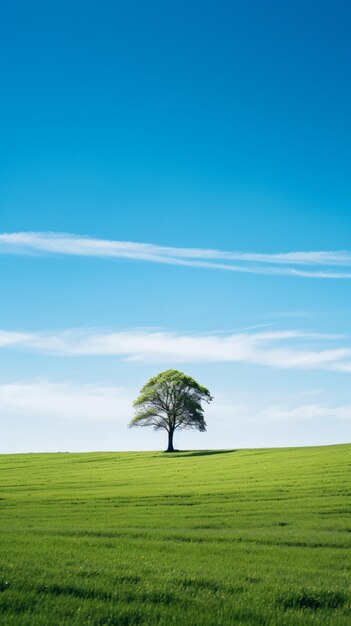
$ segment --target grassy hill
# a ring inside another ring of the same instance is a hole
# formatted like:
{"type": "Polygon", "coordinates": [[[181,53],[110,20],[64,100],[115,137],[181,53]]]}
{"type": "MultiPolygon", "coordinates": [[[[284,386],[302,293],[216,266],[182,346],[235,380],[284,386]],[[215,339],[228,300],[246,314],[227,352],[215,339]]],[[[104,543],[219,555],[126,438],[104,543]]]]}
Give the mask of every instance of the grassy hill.
{"type": "Polygon", "coordinates": [[[4,625],[104,625],[161,624],[214,626],[235,624],[290,625],[348,625],[350,621],[350,542],[351,446],[340,445],[327,447],[178,453],[173,455],[154,453],[37,454],[0,456],[1,509],[0,580],[0,623],[4,625]]]}

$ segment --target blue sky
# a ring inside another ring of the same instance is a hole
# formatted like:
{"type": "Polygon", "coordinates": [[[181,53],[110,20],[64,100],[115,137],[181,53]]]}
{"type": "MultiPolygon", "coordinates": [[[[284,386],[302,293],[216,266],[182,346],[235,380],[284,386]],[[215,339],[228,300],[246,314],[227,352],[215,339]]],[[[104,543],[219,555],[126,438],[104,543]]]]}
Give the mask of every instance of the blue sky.
{"type": "Polygon", "coordinates": [[[1,283],[0,334],[0,418],[4,425],[1,452],[39,450],[150,449],[163,447],[162,434],[127,429],[132,400],[148,377],[170,366],[189,372],[210,388],[216,399],[207,411],[208,433],[179,433],[178,447],[221,447],[319,444],[349,441],[351,413],[350,383],[351,369],[350,310],[351,253],[350,164],[351,127],[350,38],[351,9],[347,2],[162,2],[15,3],[5,5],[0,31],[0,51],[5,63],[2,72],[0,174],[0,261],[1,283]]]}

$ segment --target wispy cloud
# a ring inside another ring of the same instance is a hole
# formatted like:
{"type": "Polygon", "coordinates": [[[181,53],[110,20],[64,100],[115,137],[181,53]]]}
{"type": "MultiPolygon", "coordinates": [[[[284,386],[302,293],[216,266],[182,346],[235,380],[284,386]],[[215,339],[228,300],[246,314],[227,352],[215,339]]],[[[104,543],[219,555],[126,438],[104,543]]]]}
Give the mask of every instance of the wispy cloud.
{"type": "Polygon", "coordinates": [[[258,423],[267,424],[275,422],[296,422],[318,420],[327,420],[332,422],[336,420],[351,421],[351,405],[337,405],[322,403],[299,402],[288,400],[272,404],[266,401],[259,405],[248,401],[243,401],[239,402],[234,399],[231,401],[226,401],[215,405],[211,405],[205,410],[209,420],[220,414],[223,422],[229,423],[237,422],[250,423],[258,423]]]}
{"type": "Polygon", "coordinates": [[[29,419],[33,416],[39,418],[73,419],[87,421],[94,421],[109,420],[120,421],[125,425],[132,414],[132,403],[133,397],[128,390],[119,387],[92,385],[75,385],[67,382],[61,383],[46,381],[35,381],[28,383],[19,382],[8,384],[0,385],[0,416],[5,418],[21,416],[29,419]]]}
{"type": "MultiPolygon", "coordinates": [[[[87,385],[41,380],[26,382],[17,382],[0,385],[0,418],[51,419],[67,419],[86,422],[94,422],[113,421],[125,430],[133,412],[132,403],[138,391],[107,385],[87,385]]],[[[248,423],[295,422],[317,420],[351,420],[351,405],[337,405],[286,400],[271,405],[266,399],[259,405],[245,399],[231,398],[221,398],[206,409],[206,416],[210,428],[213,423],[228,427],[230,433],[232,426],[239,422],[248,423]]]]}
{"type": "Polygon", "coordinates": [[[0,254],[63,255],[131,259],[150,262],[245,273],[272,275],[285,275],[318,278],[341,279],[351,278],[351,251],[305,251],[271,254],[223,251],[212,249],[182,248],[154,245],[156,244],[108,240],[62,233],[19,232],[0,234],[0,254]]]}
{"type": "Polygon", "coordinates": [[[93,329],[72,329],[53,333],[23,333],[4,331],[0,334],[0,343],[3,336],[3,347],[9,349],[20,348],[44,354],[70,357],[79,356],[116,356],[132,361],[156,362],[169,364],[197,362],[239,362],[281,368],[308,369],[318,369],[351,372],[351,347],[344,344],[346,338],[336,335],[306,332],[297,330],[279,331],[242,332],[227,334],[189,334],[144,330],[117,332],[109,332],[93,329]]]}
{"type": "Polygon", "coordinates": [[[0,331],[0,348],[13,345],[19,344],[23,344],[27,341],[30,341],[33,336],[31,333],[24,333],[8,331],[0,331]]]}

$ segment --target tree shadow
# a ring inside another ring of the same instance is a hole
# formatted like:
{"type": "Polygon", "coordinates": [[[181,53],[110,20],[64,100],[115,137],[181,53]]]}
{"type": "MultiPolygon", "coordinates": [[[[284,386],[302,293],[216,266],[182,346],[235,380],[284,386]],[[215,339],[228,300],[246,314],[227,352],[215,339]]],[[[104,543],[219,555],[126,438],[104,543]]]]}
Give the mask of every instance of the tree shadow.
{"type": "Polygon", "coordinates": [[[226,449],[224,450],[207,450],[185,451],[176,451],[173,453],[168,453],[167,456],[170,457],[175,457],[177,458],[182,457],[187,458],[185,457],[208,456],[223,454],[234,453],[238,451],[233,449],[226,449]]]}

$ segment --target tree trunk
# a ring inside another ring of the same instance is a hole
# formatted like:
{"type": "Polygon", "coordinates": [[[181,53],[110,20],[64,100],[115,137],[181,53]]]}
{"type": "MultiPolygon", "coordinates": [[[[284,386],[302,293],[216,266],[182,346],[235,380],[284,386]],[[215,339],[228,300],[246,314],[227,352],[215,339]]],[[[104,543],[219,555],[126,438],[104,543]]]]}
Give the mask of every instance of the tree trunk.
{"type": "Polygon", "coordinates": [[[174,430],[172,427],[168,432],[168,447],[166,451],[167,452],[173,452],[175,451],[173,445],[173,438],[174,430]]]}

